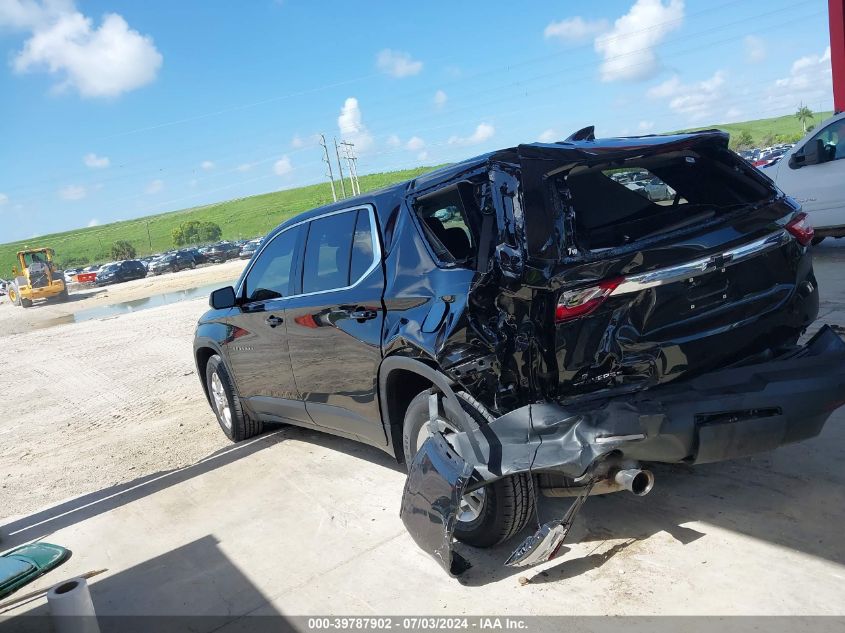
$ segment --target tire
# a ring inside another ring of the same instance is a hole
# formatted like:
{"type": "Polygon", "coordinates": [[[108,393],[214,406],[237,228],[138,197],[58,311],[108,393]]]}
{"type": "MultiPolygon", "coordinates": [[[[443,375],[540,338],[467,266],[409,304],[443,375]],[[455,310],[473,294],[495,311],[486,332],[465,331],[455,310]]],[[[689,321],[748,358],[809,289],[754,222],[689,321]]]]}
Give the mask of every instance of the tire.
{"type": "Polygon", "coordinates": [[[11,294],[10,299],[13,304],[17,306],[21,306],[21,298],[19,292],[16,288],[9,289],[11,294]]]}
{"type": "Polygon", "coordinates": [[[30,299],[25,298],[21,296],[19,300],[20,300],[20,305],[24,308],[28,308],[32,306],[34,302],[30,299]]]}
{"type": "Polygon", "coordinates": [[[65,302],[69,300],[69,293],[68,291],[66,283],[62,291],[58,296],[58,300],[61,302],[65,302]]]}
{"type": "Polygon", "coordinates": [[[263,429],[262,422],[250,418],[243,409],[239,398],[235,392],[232,382],[225,365],[219,355],[212,355],[206,366],[206,384],[211,404],[221,428],[228,438],[235,443],[255,436],[261,433],[263,429]]]}
{"type": "MultiPolygon", "coordinates": [[[[528,523],[534,512],[533,488],[528,474],[521,473],[497,480],[483,488],[484,494],[480,511],[475,519],[457,521],[454,533],[456,539],[468,545],[484,548],[491,547],[508,539],[517,533],[528,523]]],[[[428,422],[428,402],[430,391],[426,390],[416,396],[408,406],[403,424],[403,444],[406,466],[410,464],[419,448],[418,441],[422,430],[428,422]]],[[[471,430],[487,423],[487,419],[473,399],[465,394],[457,393],[466,415],[461,421],[448,420],[459,430],[471,430]]]]}

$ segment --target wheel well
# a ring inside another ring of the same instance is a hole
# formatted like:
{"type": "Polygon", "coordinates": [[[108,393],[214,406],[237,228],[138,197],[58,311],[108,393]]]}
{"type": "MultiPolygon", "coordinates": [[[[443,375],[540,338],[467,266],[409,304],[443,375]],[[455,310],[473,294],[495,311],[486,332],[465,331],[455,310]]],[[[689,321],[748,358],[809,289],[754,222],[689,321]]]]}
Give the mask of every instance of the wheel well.
{"type": "Polygon", "coordinates": [[[392,443],[396,457],[400,462],[404,461],[402,436],[404,417],[411,400],[424,390],[433,386],[432,382],[426,378],[412,371],[401,369],[395,369],[388,375],[385,387],[386,391],[387,411],[390,427],[392,443]]]}
{"type": "Polygon", "coordinates": [[[215,350],[209,347],[202,347],[196,350],[196,359],[197,369],[202,386],[207,398],[209,397],[205,374],[207,365],[209,360],[216,352],[215,350]]]}

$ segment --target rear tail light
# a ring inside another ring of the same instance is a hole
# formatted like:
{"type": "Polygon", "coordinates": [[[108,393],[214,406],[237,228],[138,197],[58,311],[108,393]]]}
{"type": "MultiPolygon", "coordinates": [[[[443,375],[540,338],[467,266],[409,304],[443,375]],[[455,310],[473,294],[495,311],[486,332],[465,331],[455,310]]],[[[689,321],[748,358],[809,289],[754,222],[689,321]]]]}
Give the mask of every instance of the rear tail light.
{"type": "Polygon", "coordinates": [[[788,232],[795,237],[798,242],[804,246],[810,245],[814,237],[814,229],[806,213],[801,212],[792,220],[785,227],[788,232]]]}
{"type": "Polygon", "coordinates": [[[591,313],[603,303],[623,280],[621,277],[601,282],[596,286],[563,292],[556,308],[555,317],[555,323],[562,323],[591,313]]]}

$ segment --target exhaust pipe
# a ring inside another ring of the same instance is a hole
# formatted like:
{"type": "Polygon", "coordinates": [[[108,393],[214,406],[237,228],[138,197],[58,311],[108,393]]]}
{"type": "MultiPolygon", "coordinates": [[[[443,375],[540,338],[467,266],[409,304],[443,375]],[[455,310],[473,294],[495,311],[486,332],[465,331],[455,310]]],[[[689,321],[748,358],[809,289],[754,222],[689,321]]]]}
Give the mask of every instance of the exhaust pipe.
{"type": "Polygon", "coordinates": [[[616,472],[613,478],[614,482],[624,489],[628,490],[637,496],[645,496],[651,491],[654,485],[655,478],[651,471],[633,468],[631,469],[623,469],[616,472]]]}

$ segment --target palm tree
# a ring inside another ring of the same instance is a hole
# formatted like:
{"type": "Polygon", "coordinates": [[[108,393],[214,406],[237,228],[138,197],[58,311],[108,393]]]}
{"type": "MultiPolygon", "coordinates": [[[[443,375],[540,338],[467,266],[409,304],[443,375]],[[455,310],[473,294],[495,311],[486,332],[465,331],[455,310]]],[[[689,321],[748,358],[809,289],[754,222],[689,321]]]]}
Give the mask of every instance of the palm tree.
{"type": "Polygon", "coordinates": [[[802,124],[804,135],[807,131],[807,122],[812,120],[814,116],[813,112],[805,105],[801,103],[795,115],[799,120],[802,124]]]}

